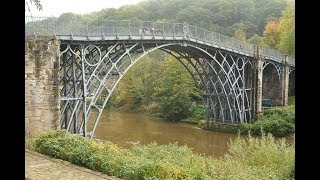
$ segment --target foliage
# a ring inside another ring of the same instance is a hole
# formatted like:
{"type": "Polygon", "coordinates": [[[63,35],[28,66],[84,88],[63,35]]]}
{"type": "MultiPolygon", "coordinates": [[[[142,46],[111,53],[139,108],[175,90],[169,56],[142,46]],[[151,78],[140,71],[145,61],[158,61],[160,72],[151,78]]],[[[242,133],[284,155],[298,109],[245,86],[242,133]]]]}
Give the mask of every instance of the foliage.
{"type": "Polygon", "coordinates": [[[294,168],[294,148],[295,144],[289,145],[285,142],[285,139],[281,139],[276,141],[270,133],[266,137],[264,134],[259,138],[253,138],[249,135],[248,139],[241,138],[238,136],[236,140],[230,142],[228,152],[224,159],[239,162],[250,166],[261,167],[270,167],[267,171],[276,172],[277,177],[272,177],[272,173],[269,178],[274,179],[288,179],[293,176],[294,168]]]}
{"type": "Polygon", "coordinates": [[[258,135],[261,135],[261,129],[267,133],[271,133],[275,136],[279,136],[281,137],[290,135],[294,133],[295,131],[295,106],[290,105],[290,106],[278,108],[273,108],[266,110],[265,111],[263,116],[255,122],[251,124],[241,124],[241,133],[248,133],[250,130],[252,134],[258,135]]]}
{"type": "Polygon", "coordinates": [[[162,72],[164,73],[158,87],[156,87],[155,92],[155,99],[159,104],[160,108],[156,111],[160,114],[160,116],[166,119],[173,120],[179,120],[188,116],[188,110],[191,105],[191,94],[197,91],[194,86],[194,82],[190,76],[187,71],[176,59],[172,58],[168,58],[164,63],[162,72]]]}
{"type": "Polygon", "coordinates": [[[205,27],[208,29],[214,29],[214,25],[211,18],[213,16],[211,11],[207,9],[201,7],[195,6],[190,6],[187,8],[182,10],[177,14],[177,18],[178,22],[187,22],[193,25],[195,25],[201,27],[205,27]]]}
{"type": "Polygon", "coordinates": [[[235,38],[241,41],[246,41],[247,37],[246,39],[246,30],[243,23],[241,23],[235,31],[234,36],[235,38]]]}
{"type": "Polygon", "coordinates": [[[261,135],[261,130],[263,130],[272,134],[275,136],[282,137],[290,135],[294,133],[295,132],[294,125],[294,124],[287,121],[285,121],[278,119],[268,119],[264,120],[259,120],[251,124],[246,123],[241,125],[240,129],[242,134],[247,134],[250,132],[255,135],[261,135]]]}
{"type": "Polygon", "coordinates": [[[280,34],[281,30],[279,26],[279,22],[275,21],[270,21],[266,26],[263,35],[263,42],[269,47],[275,49],[277,49],[278,45],[280,41],[280,34]]]}
{"type": "Polygon", "coordinates": [[[279,23],[279,27],[281,30],[280,37],[280,41],[278,47],[282,52],[286,53],[291,56],[294,56],[295,54],[295,10],[294,3],[290,3],[286,8],[281,17],[279,23]]]}
{"type": "Polygon", "coordinates": [[[209,124],[209,127],[206,127],[206,121],[202,120],[199,122],[198,126],[202,128],[211,130],[228,132],[246,134],[261,135],[261,129],[266,133],[270,133],[274,136],[280,137],[289,136],[295,132],[295,105],[288,105],[290,106],[273,108],[264,111],[263,116],[253,123],[245,123],[237,125],[229,124],[217,123],[213,123],[209,124]]]}
{"type": "Polygon", "coordinates": [[[287,5],[285,10],[283,11],[282,15],[279,20],[273,21],[269,21],[265,28],[263,35],[263,40],[266,45],[272,48],[277,49],[291,56],[294,56],[295,52],[295,17],[294,10],[295,12],[294,2],[292,2],[287,5]]]}
{"type": "Polygon", "coordinates": [[[262,45],[262,41],[263,41],[261,36],[260,36],[256,34],[253,34],[255,35],[248,40],[249,42],[250,43],[256,45],[262,45]]]}
{"type": "Polygon", "coordinates": [[[188,110],[188,117],[190,117],[195,120],[199,120],[197,121],[204,119],[205,119],[205,107],[203,105],[201,106],[197,104],[194,102],[192,102],[188,110]]]}
{"type": "MultiPolygon", "coordinates": [[[[243,40],[252,37],[256,34],[260,36],[267,34],[265,38],[266,44],[270,47],[278,48],[283,51],[291,55],[294,54],[294,3],[287,2],[286,0],[201,0],[197,1],[191,0],[146,0],[134,5],[125,5],[117,9],[113,8],[107,8],[103,9],[99,12],[94,12],[82,15],[71,13],[64,13],[57,18],[56,26],[64,26],[69,23],[81,24],[96,25],[105,19],[114,20],[121,20],[126,19],[152,21],[177,22],[185,22],[206,29],[218,32],[228,36],[234,36],[239,39],[243,40]],[[269,22],[278,22],[282,34],[277,33],[273,36],[273,30],[278,29],[270,27],[273,24],[266,24],[269,22]],[[268,33],[263,33],[266,29],[268,33]],[[272,31],[271,35],[268,31],[272,31]],[[274,43],[278,44],[275,47],[274,43]]],[[[32,3],[36,5],[39,10],[43,9],[39,0],[30,0],[30,4],[26,1],[27,8],[32,3]]]]}
{"type": "Polygon", "coordinates": [[[110,101],[110,103],[124,111],[140,111],[147,112],[162,118],[172,120],[179,120],[188,116],[193,116],[197,118],[201,117],[194,106],[194,101],[201,98],[197,89],[194,85],[194,82],[187,70],[177,60],[171,56],[164,55],[162,51],[156,51],[137,63],[137,65],[132,67],[123,78],[110,101]]]}
{"type": "Polygon", "coordinates": [[[120,7],[117,11],[113,18],[116,19],[125,19],[138,20],[142,20],[149,16],[149,12],[148,12],[144,9],[141,7],[134,5],[127,5],[120,7]]]}
{"type": "Polygon", "coordinates": [[[229,144],[229,150],[225,156],[219,159],[212,157],[207,157],[193,153],[191,149],[186,146],[178,146],[177,144],[161,145],[154,143],[148,145],[136,146],[130,149],[123,149],[118,147],[111,142],[98,140],[90,140],[86,138],[61,131],[51,131],[39,135],[33,139],[27,140],[27,148],[34,147],[34,150],[44,154],[65,160],[78,165],[84,166],[93,170],[125,179],[291,179],[294,175],[294,145],[289,145],[283,140],[276,140],[270,135],[259,138],[250,137],[246,140],[239,137],[229,144]]]}
{"type": "Polygon", "coordinates": [[[265,28],[266,24],[270,21],[274,21],[278,20],[281,15],[283,11],[286,7],[288,3],[287,0],[257,0],[255,5],[255,9],[254,16],[256,20],[256,21],[257,27],[262,33],[265,28]]]}
{"type": "MultiPolygon", "coordinates": [[[[119,19],[121,20],[125,19],[150,21],[183,22],[198,26],[202,28],[216,31],[229,36],[233,36],[237,28],[237,24],[242,23],[247,32],[247,36],[251,37],[255,34],[262,35],[265,25],[268,20],[278,20],[287,4],[286,0],[204,0],[200,0],[196,1],[192,0],[147,0],[134,5],[126,5],[117,9],[113,8],[107,8],[103,9],[99,12],[94,12],[82,15],[79,15],[83,22],[90,24],[96,24],[103,19],[115,20],[119,19]]],[[[62,15],[57,19],[63,24],[71,21],[62,15]]],[[[41,5],[39,0],[31,0],[35,5],[41,9],[41,5]]]]}
{"type": "Polygon", "coordinates": [[[281,119],[285,121],[287,121],[293,123],[295,122],[295,106],[293,105],[288,105],[290,106],[281,107],[277,107],[269,109],[264,112],[264,114],[263,118],[270,119],[281,119]]]}
{"type": "Polygon", "coordinates": [[[187,118],[181,120],[180,122],[182,122],[197,125],[199,124],[199,122],[205,119],[205,107],[202,105],[196,104],[196,102],[192,102],[190,105],[189,110],[188,108],[187,118]]]}
{"type": "Polygon", "coordinates": [[[112,96],[108,104],[113,104],[114,108],[119,108],[124,111],[130,111],[137,112],[142,111],[150,113],[155,111],[158,106],[154,99],[155,87],[159,87],[160,80],[162,77],[162,67],[164,58],[165,58],[163,53],[159,51],[154,51],[144,58],[136,63],[126,74],[120,82],[118,86],[112,96]]]}

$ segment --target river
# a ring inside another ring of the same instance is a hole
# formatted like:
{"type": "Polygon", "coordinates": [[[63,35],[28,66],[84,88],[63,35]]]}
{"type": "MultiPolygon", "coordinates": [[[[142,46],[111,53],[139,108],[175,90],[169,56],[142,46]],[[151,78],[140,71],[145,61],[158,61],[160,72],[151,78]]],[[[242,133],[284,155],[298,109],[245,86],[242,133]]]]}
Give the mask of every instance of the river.
{"type": "Polygon", "coordinates": [[[123,112],[119,112],[112,110],[104,110],[103,112],[95,133],[95,138],[107,140],[125,148],[129,148],[136,144],[147,144],[155,142],[159,145],[173,143],[177,142],[178,145],[186,145],[194,150],[193,152],[210,156],[221,157],[227,152],[227,143],[232,139],[236,138],[238,135],[229,133],[208,131],[204,130],[193,125],[182,123],[161,121],[149,116],[143,114],[123,112]]]}

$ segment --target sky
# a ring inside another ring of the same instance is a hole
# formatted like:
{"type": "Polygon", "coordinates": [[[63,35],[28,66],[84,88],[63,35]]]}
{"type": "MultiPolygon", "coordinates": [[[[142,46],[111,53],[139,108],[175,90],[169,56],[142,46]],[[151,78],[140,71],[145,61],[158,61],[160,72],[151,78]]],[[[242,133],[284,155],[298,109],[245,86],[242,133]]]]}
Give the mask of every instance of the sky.
{"type": "MultiPolygon", "coordinates": [[[[43,9],[42,11],[38,11],[33,4],[32,6],[31,4],[31,15],[28,10],[24,12],[26,15],[41,16],[52,16],[57,17],[64,13],[69,12],[71,12],[79,14],[84,14],[96,11],[99,11],[106,8],[118,8],[124,5],[129,4],[136,4],[143,0],[40,0],[42,5],[43,9]]],[[[29,4],[29,0],[24,0],[27,1],[29,4]]]]}

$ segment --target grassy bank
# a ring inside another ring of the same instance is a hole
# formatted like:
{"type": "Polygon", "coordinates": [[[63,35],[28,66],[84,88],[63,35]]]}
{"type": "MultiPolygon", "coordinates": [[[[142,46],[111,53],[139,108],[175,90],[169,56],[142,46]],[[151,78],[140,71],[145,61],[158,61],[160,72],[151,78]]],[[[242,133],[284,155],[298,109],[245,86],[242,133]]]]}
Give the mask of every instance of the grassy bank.
{"type": "Polygon", "coordinates": [[[289,96],[288,99],[288,105],[295,105],[295,96],[289,96]]]}
{"type": "Polygon", "coordinates": [[[277,136],[281,137],[290,135],[294,133],[295,131],[295,108],[294,104],[289,106],[283,107],[279,107],[271,109],[266,110],[261,118],[260,118],[255,122],[251,124],[241,124],[240,127],[241,132],[247,134],[250,130],[252,134],[255,134],[260,135],[261,133],[261,129],[262,129],[267,133],[271,133],[275,136],[277,136]]]}
{"type": "Polygon", "coordinates": [[[126,179],[291,179],[294,175],[294,144],[290,145],[286,144],[284,139],[276,140],[270,135],[259,138],[250,137],[246,140],[239,138],[229,144],[229,149],[226,155],[222,158],[218,159],[194,154],[191,149],[185,146],[179,146],[175,144],[163,145],[152,144],[140,146],[135,146],[130,149],[123,149],[108,141],[92,140],[60,131],[50,131],[42,134],[32,139],[27,140],[26,144],[27,148],[57,158],[69,161],[69,162],[111,175],[126,179]]]}
{"type": "Polygon", "coordinates": [[[253,123],[245,123],[237,125],[227,124],[218,124],[216,123],[210,124],[208,128],[206,127],[206,123],[204,120],[200,121],[198,125],[202,128],[211,130],[228,132],[235,133],[248,134],[249,132],[254,135],[261,135],[261,129],[266,133],[270,133],[275,136],[280,137],[288,136],[292,135],[295,131],[295,106],[293,105],[283,107],[277,107],[263,111],[263,116],[253,123]]]}
{"type": "Polygon", "coordinates": [[[204,129],[234,133],[248,134],[250,132],[254,135],[261,135],[261,128],[265,132],[273,135],[278,137],[282,137],[292,135],[295,131],[295,96],[290,96],[288,99],[288,106],[284,107],[274,107],[270,109],[264,111],[262,116],[258,120],[253,123],[246,123],[237,125],[229,124],[214,123],[209,125],[209,127],[206,127],[206,123],[203,116],[200,115],[204,113],[203,107],[199,106],[194,107],[195,110],[190,112],[189,118],[183,119],[182,118],[181,122],[198,125],[200,127],[204,129]]]}

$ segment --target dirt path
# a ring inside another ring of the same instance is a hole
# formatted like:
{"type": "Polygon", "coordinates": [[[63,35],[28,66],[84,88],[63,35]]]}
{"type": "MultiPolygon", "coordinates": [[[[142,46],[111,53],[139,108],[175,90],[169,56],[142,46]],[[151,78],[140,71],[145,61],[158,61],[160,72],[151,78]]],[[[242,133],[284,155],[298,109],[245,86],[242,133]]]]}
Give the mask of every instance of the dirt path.
{"type": "Polygon", "coordinates": [[[120,180],[119,178],[108,176],[104,174],[82,167],[77,166],[66,161],[55,159],[27,149],[25,149],[25,179],[40,180],[52,179],[57,180],[68,179],[72,179],[83,180],[81,179],[90,180],[106,179],[111,180],[120,180]]]}

